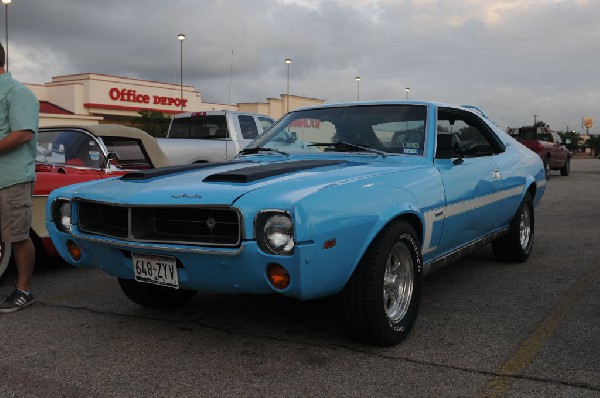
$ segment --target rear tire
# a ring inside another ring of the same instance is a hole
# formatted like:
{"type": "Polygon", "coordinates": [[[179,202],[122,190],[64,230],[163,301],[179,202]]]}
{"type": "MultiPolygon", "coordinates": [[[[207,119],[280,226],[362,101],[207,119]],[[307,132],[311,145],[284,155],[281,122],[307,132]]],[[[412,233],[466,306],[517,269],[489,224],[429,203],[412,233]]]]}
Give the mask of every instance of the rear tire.
{"type": "Polygon", "coordinates": [[[5,273],[11,260],[12,252],[12,244],[9,242],[0,242],[0,281],[5,273]]]}
{"type": "Polygon", "coordinates": [[[533,202],[530,194],[527,192],[510,224],[508,234],[491,242],[494,256],[500,261],[513,262],[523,262],[527,260],[532,250],[534,237],[534,213],[533,202]]]}
{"type": "Polygon", "coordinates": [[[119,285],[126,296],[132,301],[145,307],[154,308],[170,308],[180,306],[185,304],[191,300],[197,292],[197,290],[177,289],[140,282],[134,280],[118,278],[119,285]]]}
{"type": "Polygon", "coordinates": [[[383,346],[392,346],[404,340],[409,334],[417,317],[421,294],[422,272],[422,260],[419,243],[416,232],[407,222],[401,221],[387,227],[374,239],[345,287],[336,297],[337,312],[351,337],[361,342],[383,346]]]}
{"type": "Polygon", "coordinates": [[[561,176],[568,176],[570,173],[570,158],[567,158],[565,165],[560,170],[561,176]]]}

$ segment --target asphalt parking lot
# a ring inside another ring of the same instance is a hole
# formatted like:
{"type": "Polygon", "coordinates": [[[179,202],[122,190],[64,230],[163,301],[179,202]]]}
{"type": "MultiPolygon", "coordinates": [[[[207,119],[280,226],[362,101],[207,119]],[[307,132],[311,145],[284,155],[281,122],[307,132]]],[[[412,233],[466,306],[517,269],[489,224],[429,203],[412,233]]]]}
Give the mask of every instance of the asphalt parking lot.
{"type": "MultiPolygon", "coordinates": [[[[384,349],[356,344],[344,335],[328,300],[301,302],[276,296],[233,296],[198,294],[190,304],[173,311],[148,310],[131,303],[121,292],[116,281],[97,270],[77,269],[58,262],[46,264],[36,270],[33,288],[37,304],[24,310],[0,316],[0,397],[219,397],[246,396],[320,397],[333,396],[356,397],[600,397],[600,160],[596,159],[574,159],[568,178],[554,171],[541,204],[536,210],[536,235],[532,257],[524,264],[497,263],[488,246],[426,278],[419,318],[410,338],[396,347],[384,349]]],[[[0,298],[10,294],[14,271],[0,283],[0,298]]]]}

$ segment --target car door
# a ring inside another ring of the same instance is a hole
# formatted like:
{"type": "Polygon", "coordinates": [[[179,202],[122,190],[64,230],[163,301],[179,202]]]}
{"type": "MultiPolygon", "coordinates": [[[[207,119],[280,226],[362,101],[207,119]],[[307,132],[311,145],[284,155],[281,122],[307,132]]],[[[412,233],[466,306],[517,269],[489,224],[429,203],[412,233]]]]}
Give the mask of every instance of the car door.
{"type": "Polygon", "coordinates": [[[439,107],[437,115],[438,153],[434,162],[440,173],[445,190],[446,202],[444,209],[437,213],[438,220],[443,219],[442,233],[436,247],[431,249],[438,255],[443,255],[486,236],[498,228],[499,223],[498,218],[503,212],[506,183],[503,178],[504,174],[494,158],[504,151],[504,146],[492,133],[490,128],[474,113],[458,109],[439,107]],[[440,155],[440,134],[450,138],[453,153],[449,156],[440,155]]]}
{"type": "Polygon", "coordinates": [[[555,168],[563,167],[568,157],[568,150],[563,143],[561,138],[559,134],[551,130],[551,134],[553,142],[553,153],[551,157],[551,167],[557,167],[555,168]]]}

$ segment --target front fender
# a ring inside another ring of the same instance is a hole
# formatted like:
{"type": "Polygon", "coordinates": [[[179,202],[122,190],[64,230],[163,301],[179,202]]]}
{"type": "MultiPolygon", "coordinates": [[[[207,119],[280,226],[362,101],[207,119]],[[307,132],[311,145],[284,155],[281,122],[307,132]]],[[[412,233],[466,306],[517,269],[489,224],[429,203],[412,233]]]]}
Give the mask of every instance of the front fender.
{"type": "Polygon", "coordinates": [[[314,244],[313,258],[310,262],[312,268],[318,271],[310,274],[311,278],[304,278],[303,283],[309,284],[305,287],[319,291],[330,289],[331,294],[338,292],[344,287],[375,237],[389,224],[402,217],[408,218],[420,235],[420,241],[424,242],[426,234],[432,240],[433,225],[428,226],[425,221],[425,212],[443,206],[444,194],[439,175],[434,170],[423,175],[421,170],[418,181],[408,178],[405,184],[390,183],[383,180],[376,181],[372,180],[358,188],[349,184],[321,190],[301,200],[292,210],[297,242],[309,242],[314,244]]]}

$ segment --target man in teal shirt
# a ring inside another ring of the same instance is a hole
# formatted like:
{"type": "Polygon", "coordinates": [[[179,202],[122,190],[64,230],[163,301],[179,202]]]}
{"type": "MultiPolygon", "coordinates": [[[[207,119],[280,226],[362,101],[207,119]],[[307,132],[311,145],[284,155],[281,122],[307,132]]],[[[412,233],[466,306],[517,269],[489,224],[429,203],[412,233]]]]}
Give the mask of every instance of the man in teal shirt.
{"type": "Polygon", "coordinates": [[[33,303],[33,296],[30,290],[30,282],[33,272],[35,257],[34,246],[29,236],[29,230],[31,226],[31,213],[35,175],[36,141],[39,118],[39,102],[33,93],[21,83],[17,81],[4,69],[5,61],[5,51],[0,43],[0,234],[5,246],[12,245],[13,253],[18,276],[16,288],[0,306],[0,313],[14,312],[33,303]]]}

